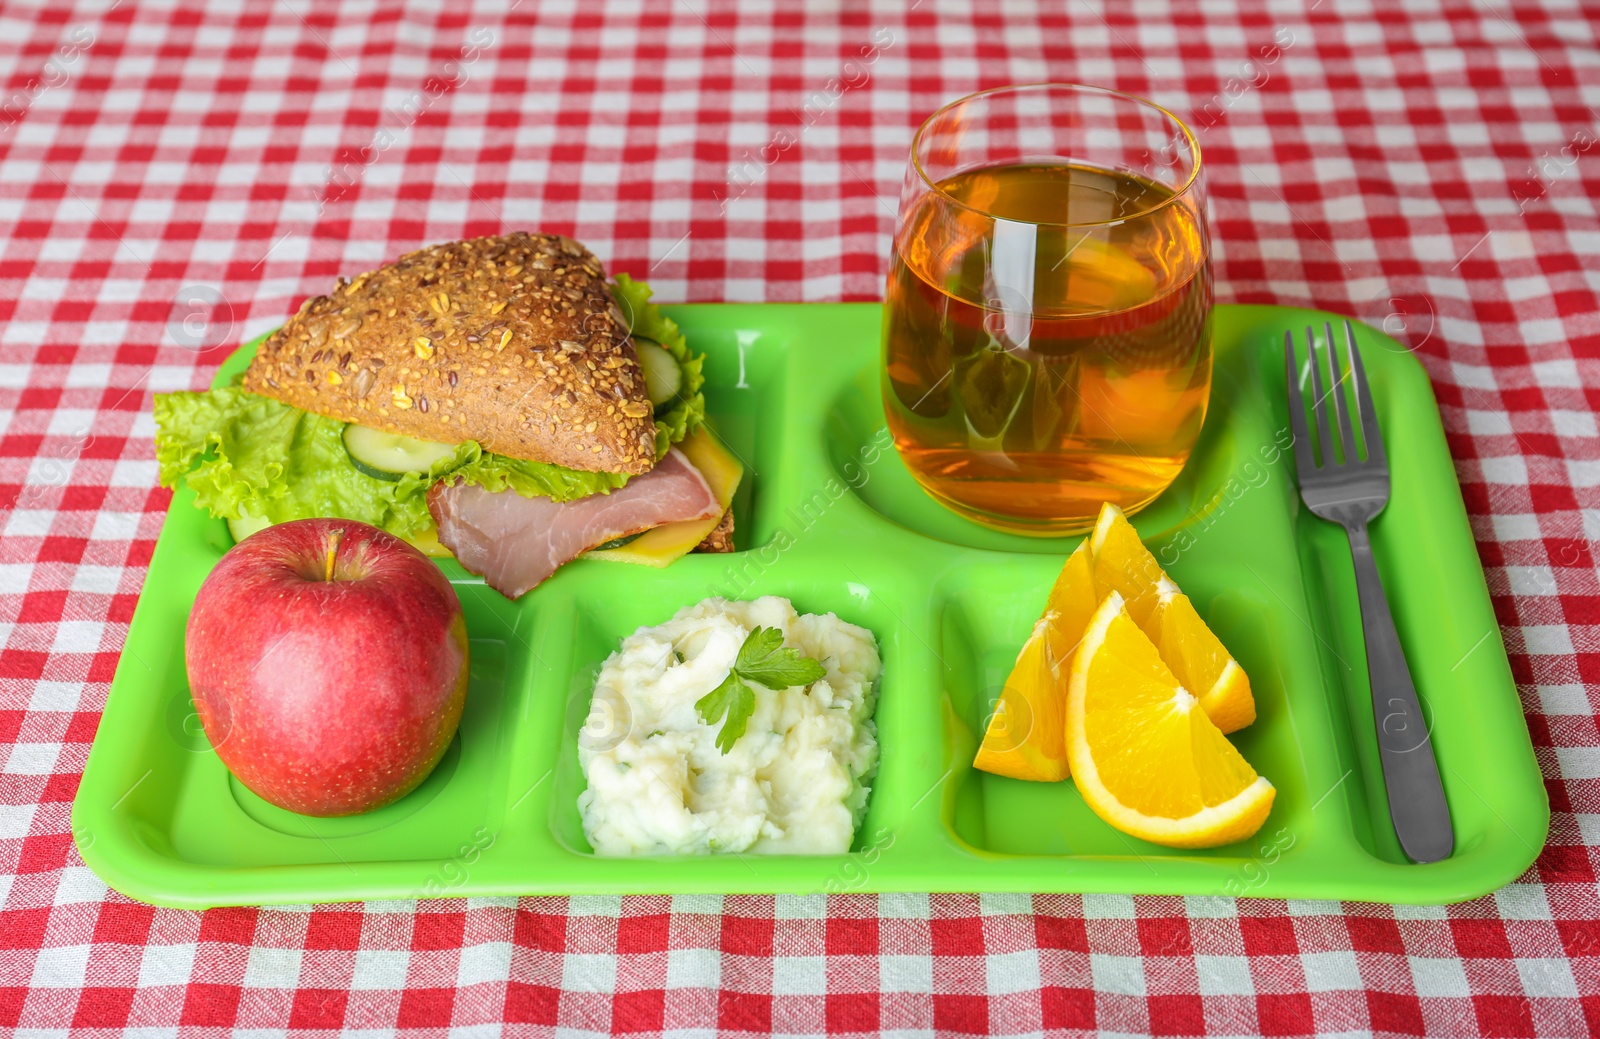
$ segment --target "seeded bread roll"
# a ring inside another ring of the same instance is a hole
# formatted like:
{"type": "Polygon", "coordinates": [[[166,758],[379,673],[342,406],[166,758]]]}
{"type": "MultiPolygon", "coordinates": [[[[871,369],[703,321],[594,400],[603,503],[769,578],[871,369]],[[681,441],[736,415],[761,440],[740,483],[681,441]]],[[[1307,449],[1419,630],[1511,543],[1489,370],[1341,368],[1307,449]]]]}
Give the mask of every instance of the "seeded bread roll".
{"type": "Polygon", "coordinates": [[[734,551],[734,515],[731,508],[726,511],[716,527],[699,543],[693,551],[701,553],[728,553],[734,551]]]}
{"type": "Polygon", "coordinates": [[[653,412],[627,322],[608,291],[602,265],[585,247],[564,236],[518,232],[427,247],[337,286],[331,295],[309,298],[294,317],[262,344],[243,379],[245,389],[318,414],[422,439],[455,443],[475,439],[488,451],[521,459],[549,462],[579,470],[642,474],[655,465],[653,412]]]}

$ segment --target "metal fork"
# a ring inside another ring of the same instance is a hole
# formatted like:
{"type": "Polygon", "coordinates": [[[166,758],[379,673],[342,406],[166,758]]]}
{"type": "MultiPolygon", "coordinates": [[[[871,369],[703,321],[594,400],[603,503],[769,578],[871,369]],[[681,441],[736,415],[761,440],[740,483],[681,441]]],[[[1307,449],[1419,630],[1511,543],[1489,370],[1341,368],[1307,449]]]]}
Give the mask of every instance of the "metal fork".
{"type": "Polygon", "coordinates": [[[1350,542],[1362,620],[1380,756],[1392,822],[1401,847],[1412,861],[1423,863],[1441,860],[1453,853],[1454,834],[1429,733],[1374,560],[1367,524],[1383,510],[1390,496],[1390,477],[1386,454],[1367,379],[1350,322],[1343,324],[1348,373],[1343,376],[1331,325],[1324,324],[1326,349],[1319,350],[1312,328],[1306,327],[1307,355],[1320,460],[1314,458],[1292,332],[1285,332],[1286,381],[1298,481],[1305,506],[1316,516],[1343,526],[1350,542]],[[1357,423],[1348,415],[1343,382],[1347,377],[1355,390],[1357,423]],[[1358,422],[1361,438],[1359,452],[1354,433],[1358,422]]]}

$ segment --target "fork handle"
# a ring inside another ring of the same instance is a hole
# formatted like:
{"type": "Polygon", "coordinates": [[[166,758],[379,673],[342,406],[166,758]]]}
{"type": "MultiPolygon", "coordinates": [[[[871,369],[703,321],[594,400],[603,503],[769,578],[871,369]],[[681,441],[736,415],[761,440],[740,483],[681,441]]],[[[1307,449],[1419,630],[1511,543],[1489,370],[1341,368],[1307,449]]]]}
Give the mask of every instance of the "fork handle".
{"type": "Polygon", "coordinates": [[[1378,744],[1392,822],[1402,850],[1417,863],[1436,862],[1451,855],[1455,838],[1428,729],[1375,562],[1366,522],[1347,524],[1363,625],[1378,744]]]}

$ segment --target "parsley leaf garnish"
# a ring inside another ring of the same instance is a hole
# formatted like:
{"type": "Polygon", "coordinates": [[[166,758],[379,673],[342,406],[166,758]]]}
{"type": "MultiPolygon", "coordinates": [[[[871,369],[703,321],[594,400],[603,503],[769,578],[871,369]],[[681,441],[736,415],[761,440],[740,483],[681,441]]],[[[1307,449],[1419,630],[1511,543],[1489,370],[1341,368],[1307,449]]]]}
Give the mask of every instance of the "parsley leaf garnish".
{"type": "Polygon", "coordinates": [[[737,671],[731,671],[726,679],[710,693],[698,700],[695,705],[702,721],[709,725],[726,716],[725,720],[716,737],[715,744],[723,754],[728,753],[739,737],[743,735],[749,718],[754,711],[754,693],[740,678],[737,671]]]}
{"type": "Polygon", "coordinates": [[[816,660],[802,656],[798,650],[783,648],[783,634],[779,629],[757,627],[749,635],[740,649],[734,667],[747,680],[757,682],[771,689],[785,689],[793,686],[808,685],[826,676],[826,669],[816,660]]]}
{"type": "Polygon", "coordinates": [[[701,720],[709,725],[725,717],[714,743],[726,755],[744,732],[755,707],[755,694],[748,684],[752,682],[777,690],[810,684],[826,676],[826,669],[816,660],[802,656],[798,651],[783,647],[783,635],[780,629],[757,627],[747,636],[727,677],[713,690],[697,701],[695,706],[701,720]]]}

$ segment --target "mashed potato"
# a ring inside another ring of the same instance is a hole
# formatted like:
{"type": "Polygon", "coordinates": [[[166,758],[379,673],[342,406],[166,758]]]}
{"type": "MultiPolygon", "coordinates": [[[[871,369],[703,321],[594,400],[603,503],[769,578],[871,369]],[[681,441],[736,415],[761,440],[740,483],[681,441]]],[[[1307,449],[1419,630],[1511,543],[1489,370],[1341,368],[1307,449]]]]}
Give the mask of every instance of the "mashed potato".
{"type": "Polygon", "coordinates": [[[824,854],[847,852],[863,814],[879,756],[872,717],[881,662],[872,633],[831,615],[798,614],[788,600],[769,596],[748,603],[714,598],[682,610],[663,625],[638,629],[603,663],[580,744],[580,762],[588,785],[577,801],[589,843],[601,855],[729,852],[824,854]],[[775,690],[750,682],[756,705],[743,734],[725,755],[714,744],[723,719],[710,726],[700,720],[694,703],[722,683],[750,631],[759,626],[781,629],[787,646],[823,664],[827,675],[809,686],[775,690]]]}

